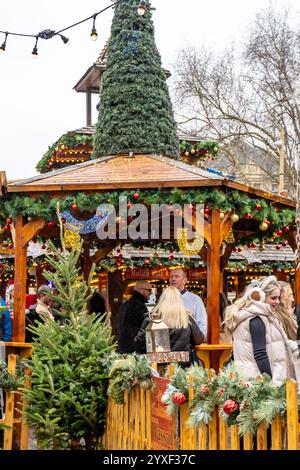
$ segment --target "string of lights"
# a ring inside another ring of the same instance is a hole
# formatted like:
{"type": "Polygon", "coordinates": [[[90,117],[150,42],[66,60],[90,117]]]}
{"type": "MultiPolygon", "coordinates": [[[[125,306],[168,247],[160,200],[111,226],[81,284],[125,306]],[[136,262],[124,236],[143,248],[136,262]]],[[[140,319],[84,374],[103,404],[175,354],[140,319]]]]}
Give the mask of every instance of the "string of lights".
{"type": "MultiPolygon", "coordinates": [[[[98,35],[95,24],[98,16],[106,11],[111,8],[114,8],[122,0],[110,0],[114,2],[101,10],[87,17],[58,31],[47,29],[43,30],[36,34],[27,34],[0,30],[0,34],[1,33],[5,35],[4,40],[0,48],[0,53],[4,53],[6,49],[6,45],[8,36],[13,36],[35,38],[35,43],[32,52],[32,57],[35,58],[38,56],[38,40],[41,39],[47,40],[52,38],[56,36],[60,37],[64,44],[68,44],[70,42],[68,38],[64,35],[62,33],[81,24],[90,20],[94,21],[93,22],[91,31],[90,36],[93,41],[97,41],[98,35]]],[[[141,16],[143,16],[147,8],[145,0],[137,1],[137,13],[141,16]]]]}

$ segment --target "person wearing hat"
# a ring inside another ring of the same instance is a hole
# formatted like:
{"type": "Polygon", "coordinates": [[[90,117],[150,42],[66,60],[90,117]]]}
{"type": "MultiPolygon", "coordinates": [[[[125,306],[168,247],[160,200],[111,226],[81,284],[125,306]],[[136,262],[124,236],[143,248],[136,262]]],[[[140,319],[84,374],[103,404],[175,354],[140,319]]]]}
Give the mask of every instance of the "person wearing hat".
{"type": "Polygon", "coordinates": [[[122,354],[127,354],[135,352],[142,353],[146,353],[146,346],[145,342],[137,343],[136,339],[144,319],[148,316],[148,310],[145,304],[146,304],[152,290],[151,284],[144,280],[139,280],[136,284],[131,298],[121,305],[119,316],[118,341],[118,352],[122,354]]]}
{"type": "Polygon", "coordinates": [[[225,315],[225,329],[233,335],[233,354],[235,366],[240,373],[244,376],[245,380],[259,376],[265,373],[270,375],[274,384],[279,385],[289,378],[295,378],[295,373],[292,355],[297,348],[297,343],[288,339],[283,328],[276,317],[276,308],[279,304],[280,292],[280,286],[274,275],[270,276],[265,279],[256,287],[251,286],[247,288],[245,294],[232,305],[227,307],[225,315]]]}

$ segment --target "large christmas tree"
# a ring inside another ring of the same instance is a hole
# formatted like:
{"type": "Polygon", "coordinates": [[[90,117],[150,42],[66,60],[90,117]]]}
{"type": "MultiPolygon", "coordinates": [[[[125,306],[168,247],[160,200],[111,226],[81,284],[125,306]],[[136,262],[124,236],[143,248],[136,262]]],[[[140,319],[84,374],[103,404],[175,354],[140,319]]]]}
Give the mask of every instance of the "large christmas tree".
{"type": "Polygon", "coordinates": [[[151,16],[151,8],[150,1],[146,1],[146,10],[144,16],[139,16],[137,12],[138,0],[121,0],[116,6],[108,49],[107,67],[103,79],[101,94],[101,101],[94,145],[94,158],[105,155],[113,155],[121,153],[152,153],[166,155],[177,158],[179,154],[178,141],[176,134],[176,124],[174,118],[164,70],[162,69],[160,55],[156,47],[154,37],[154,28],[151,16]]]}

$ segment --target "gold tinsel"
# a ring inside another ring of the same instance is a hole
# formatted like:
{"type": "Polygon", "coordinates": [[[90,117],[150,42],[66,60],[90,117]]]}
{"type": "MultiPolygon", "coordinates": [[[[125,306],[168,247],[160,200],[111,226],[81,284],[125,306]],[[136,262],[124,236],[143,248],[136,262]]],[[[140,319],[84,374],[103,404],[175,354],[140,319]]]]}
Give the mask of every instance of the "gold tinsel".
{"type": "Polygon", "coordinates": [[[185,228],[177,228],[177,242],[180,252],[185,255],[188,256],[198,255],[200,251],[204,244],[204,237],[199,234],[200,233],[195,232],[195,237],[192,243],[189,242],[187,236],[187,229],[185,228]]]}
{"type": "Polygon", "coordinates": [[[64,237],[63,235],[64,240],[65,248],[68,249],[74,248],[75,249],[79,247],[81,238],[79,234],[74,229],[74,231],[69,229],[64,226],[64,237]]]}
{"type": "Polygon", "coordinates": [[[235,243],[235,241],[234,234],[232,229],[231,227],[225,239],[224,240],[226,244],[231,244],[235,243]]]}

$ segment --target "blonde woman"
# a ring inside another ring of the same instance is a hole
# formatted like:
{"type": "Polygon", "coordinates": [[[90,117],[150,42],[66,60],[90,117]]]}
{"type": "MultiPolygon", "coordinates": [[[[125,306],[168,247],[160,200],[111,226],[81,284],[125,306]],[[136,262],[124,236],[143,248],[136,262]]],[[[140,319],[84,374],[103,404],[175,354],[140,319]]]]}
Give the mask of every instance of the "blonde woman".
{"type": "MultiPolygon", "coordinates": [[[[158,313],[160,314],[165,324],[169,327],[171,351],[187,351],[191,354],[192,346],[203,342],[204,335],[190,313],[185,306],[180,292],[176,287],[170,286],[163,291],[158,303],[154,308],[150,315],[158,313]]],[[[145,341],[144,331],[150,320],[148,319],[144,321],[137,339],[139,341],[145,341]]]]}
{"type": "Polygon", "coordinates": [[[226,309],[225,319],[224,324],[227,331],[233,334],[233,353],[235,365],[240,372],[244,375],[245,379],[254,378],[264,373],[268,374],[272,377],[273,383],[278,385],[288,378],[293,378],[295,377],[291,351],[297,348],[297,343],[293,341],[289,341],[285,333],[276,316],[276,310],[280,301],[280,286],[274,276],[270,276],[260,283],[258,287],[252,287],[246,290],[245,295],[239,299],[231,306],[226,309]]]}
{"type": "Polygon", "coordinates": [[[287,336],[291,340],[297,340],[297,323],[296,318],[293,307],[294,297],[292,289],[289,283],[282,281],[278,281],[280,288],[280,293],[279,304],[276,308],[276,315],[284,330],[287,336]]]}

